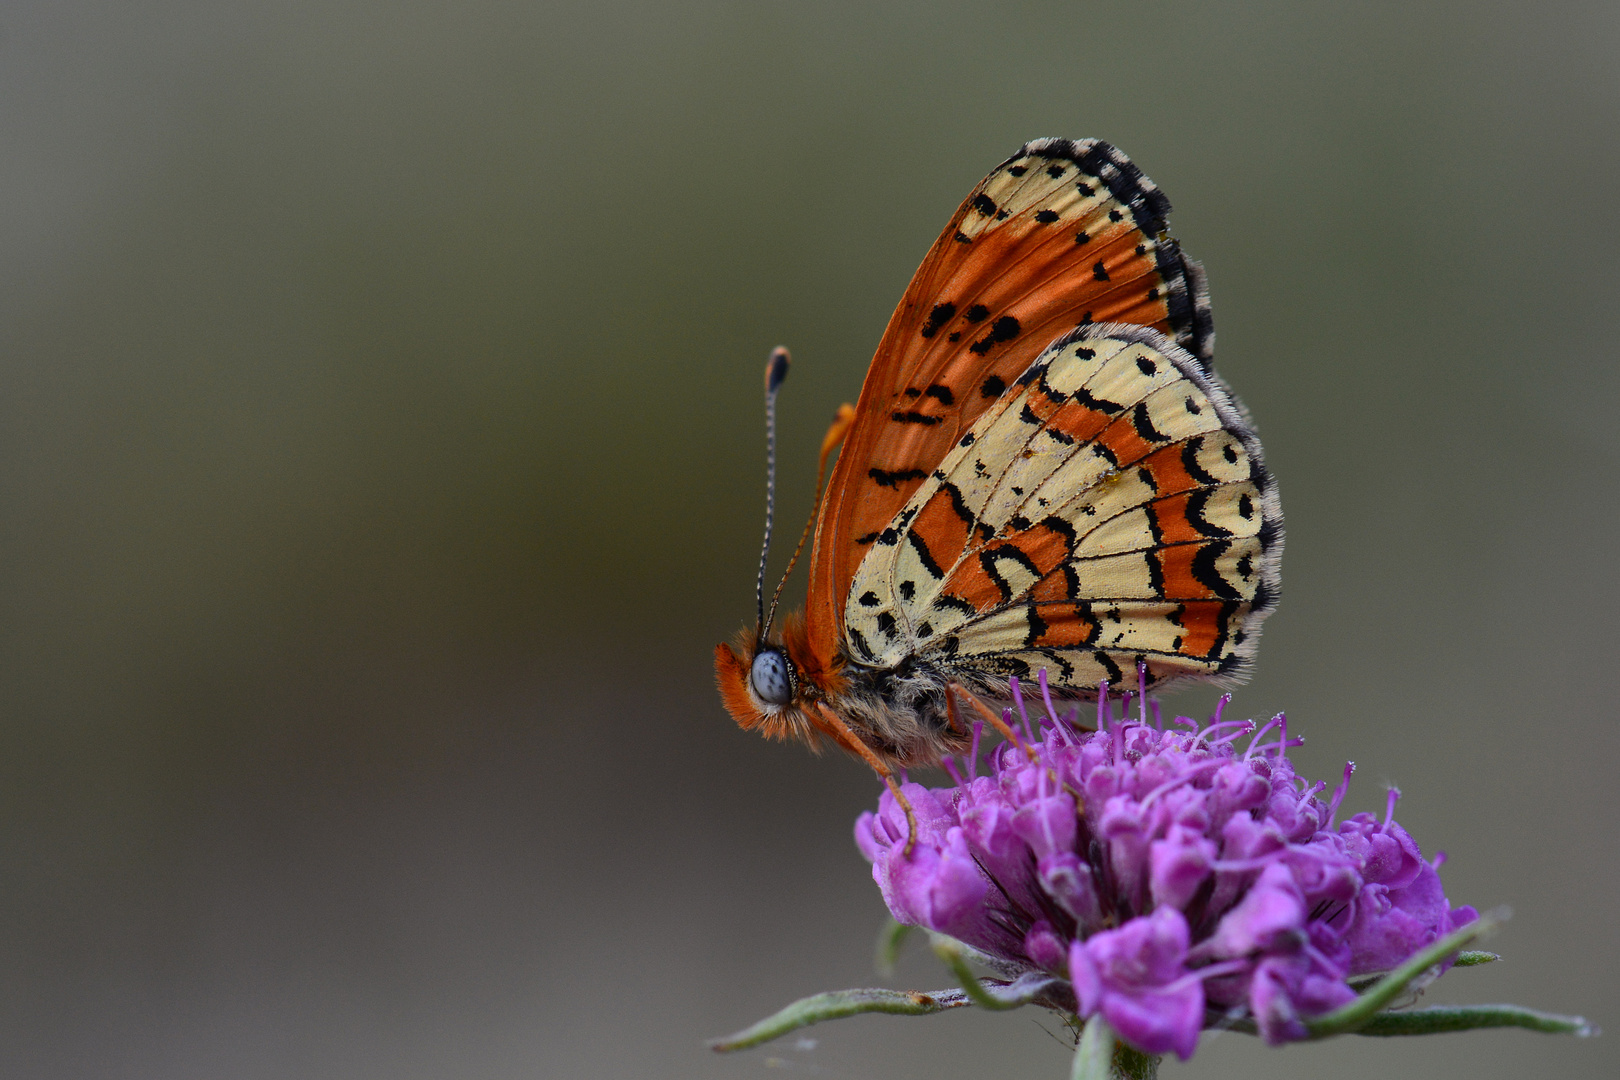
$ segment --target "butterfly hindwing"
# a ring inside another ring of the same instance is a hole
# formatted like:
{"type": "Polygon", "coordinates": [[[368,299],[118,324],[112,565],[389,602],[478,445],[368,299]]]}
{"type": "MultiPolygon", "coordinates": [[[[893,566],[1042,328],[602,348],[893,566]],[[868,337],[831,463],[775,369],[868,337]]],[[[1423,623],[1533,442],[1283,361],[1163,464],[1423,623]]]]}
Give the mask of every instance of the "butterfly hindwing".
{"type": "Polygon", "coordinates": [[[1155,684],[1182,677],[1240,677],[1254,650],[1259,623],[1275,604],[1281,543],[1280,506],[1249,422],[1221,383],[1193,356],[1160,333],[1137,326],[1083,327],[1053,342],[961,437],[870,544],[851,583],[843,613],[848,650],[861,663],[890,668],[909,656],[947,653],[952,664],[992,675],[1023,674],[1044,666],[1058,686],[1092,690],[1103,677],[1115,684],[1143,658],[1155,684]]]}
{"type": "Polygon", "coordinates": [[[951,449],[1002,396],[1051,341],[1083,325],[1122,322],[1161,330],[1207,371],[1214,341],[1202,273],[1165,230],[1169,204],[1160,191],[1116,148],[1096,140],[1042,139],[1027,144],[989,175],[963,203],[914,276],[877,349],[819,521],[807,617],[824,650],[832,648],[855,568],[951,449]]]}

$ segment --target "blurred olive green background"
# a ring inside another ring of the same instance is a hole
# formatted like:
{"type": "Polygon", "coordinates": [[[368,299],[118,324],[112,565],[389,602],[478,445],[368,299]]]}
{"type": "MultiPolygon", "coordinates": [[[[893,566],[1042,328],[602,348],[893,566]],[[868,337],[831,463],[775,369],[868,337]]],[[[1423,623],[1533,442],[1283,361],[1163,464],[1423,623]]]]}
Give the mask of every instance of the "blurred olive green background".
{"type": "MultiPolygon", "coordinates": [[[[795,349],[781,420],[785,532],[808,511],[815,445],[837,402],[853,397],[890,310],[933,237],[971,185],[1028,137],[1099,136],[1122,146],[1173,198],[1177,235],[1211,272],[1222,371],[1255,412],[1289,514],[1284,596],[1240,711],[1290,710],[1312,775],[1360,763],[1350,809],[1381,808],[1385,783],[1402,786],[1401,818],[1427,848],[1445,847],[1453,901],[1515,906],[1498,967],[1451,974],[1429,1001],[1511,1000],[1619,1026],[1616,671],[1620,9],[1612,4],[799,3],[10,2],[0,20],[0,1074],[24,1078],[705,1077],[1063,1077],[1067,1056],[1038,1014],[848,1020],[764,1051],[717,1059],[702,1044],[810,991],[874,983],[869,948],[883,909],[848,832],[878,788],[861,766],[744,736],[713,698],[709,650],[750,616],[762,491],[760,368],[771,345],[795,349]]],[[[1165,1076],[1601,1076],[1617,1072],[1614,1042],[1496,1032],[1404,1042],[1354,1040],[1276,1051],[1228,1034],[1165,1076]]],[[[912,956],[897,985],[944,985],[932,960],[912,956]]],[[[1202,713],[1209,691],[1169,701],[1202,713]]]]}

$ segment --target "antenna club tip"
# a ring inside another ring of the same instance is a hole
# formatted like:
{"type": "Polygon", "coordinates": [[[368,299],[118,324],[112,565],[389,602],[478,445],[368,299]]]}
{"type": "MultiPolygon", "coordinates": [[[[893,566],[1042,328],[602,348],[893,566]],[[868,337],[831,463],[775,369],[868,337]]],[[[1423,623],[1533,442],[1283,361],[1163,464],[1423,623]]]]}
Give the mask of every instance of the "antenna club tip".
{"type": "Polygon", "coordinates": [[[766,376],[766,388],[768,393],[774,393],[785,378],[789,370],[791,359],[789,351],[785,346],[777,346],[771,353],[767,363],[766,376]]]}

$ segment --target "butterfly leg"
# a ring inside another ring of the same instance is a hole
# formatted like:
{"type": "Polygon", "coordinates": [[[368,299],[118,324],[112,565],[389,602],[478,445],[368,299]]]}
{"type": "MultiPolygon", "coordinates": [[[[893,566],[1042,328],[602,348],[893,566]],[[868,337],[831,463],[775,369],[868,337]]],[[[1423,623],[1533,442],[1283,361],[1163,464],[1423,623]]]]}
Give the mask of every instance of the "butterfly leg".
{"type": "Polygon", "coordinates": [[[1004,718],[974,694],[958,683],[953,682],[948,685],[948,695],[960,694],[995,730],[1011,743],[1022,748],[1032,762],[1038,761],[1038,755],[1032,747],[1028,746],[1015,730],[1011,728],[1004,718]]]}
{"type": "MultiPolygon", "coordinates": [[[[960,693],[1006,740],[1023,749],[1032,762],[1039,762],[1039,756],[1002,717],[974,694],[959,684],[953,682],[948,685],[947,696],[948,708],[952,704],[954,695],[960,693]]],[[[1060,778],[1049,768],[1047,774],[1075,799],[1077,808],[1083,812],[1085,804],[1084,798],[1078,790],[1060,778]]],[[[954,707],[949,709],[954,719],[954,707]]]]}
{"type": "Polygon", "coordinates": [[[892,770],[848,725],[834,710],[818,702],[817,707],[822,717],[840,742],[859,756],[880,775],[904,813],[908,824],[908,838],[902,856],[909,856],[917,838],[917,824],[914,811],[892,770]]]}
{"type": "Polygon", "coordinates": [[[946,707],[948,723],[951,729],[966,737],[972,734],[971,730],[962,718],[954,694],[948,691],[946,695],[946,707]]]}

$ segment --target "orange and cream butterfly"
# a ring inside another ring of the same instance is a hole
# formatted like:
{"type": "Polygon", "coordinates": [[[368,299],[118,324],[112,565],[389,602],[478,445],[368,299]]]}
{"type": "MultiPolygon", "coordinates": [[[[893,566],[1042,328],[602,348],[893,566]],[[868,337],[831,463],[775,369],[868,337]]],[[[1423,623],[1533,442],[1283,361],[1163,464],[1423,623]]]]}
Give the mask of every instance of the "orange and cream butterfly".
{"type": "MultiPolygon", "coordinates": [[[[822,445],[821,466],[843,444],[815,518],[807,606],[772,633],[776,601],[766,611],[762,553],[757,624],[715,651],[724,705],[743,728],[842,747],[866,760],[895,788],[893,769],[934,763],[968,744],[961,703],[1004,730],[1000,714],[985,703],[1009,700],[1011,679],[1045,673],[1054,696],[1095,700],[1102,684],[1162,688],[1194,679],[1235,685],[1250,673],[1261,623],[1277,603],[1282,535],[1281,508],[1248,415],[1211,369],[1213,333],[1203,272],[1166,232],[1167,199],[1121,152],[1100,140],[1039,139],[1024,146],[973,189],[929,251],[886,327],[854,409],[844,405],[822,445]]],[[[774,397],[787,368],[786,350],[776,350],[767,369],[767,411],[774,431],[774,397]]]]}

